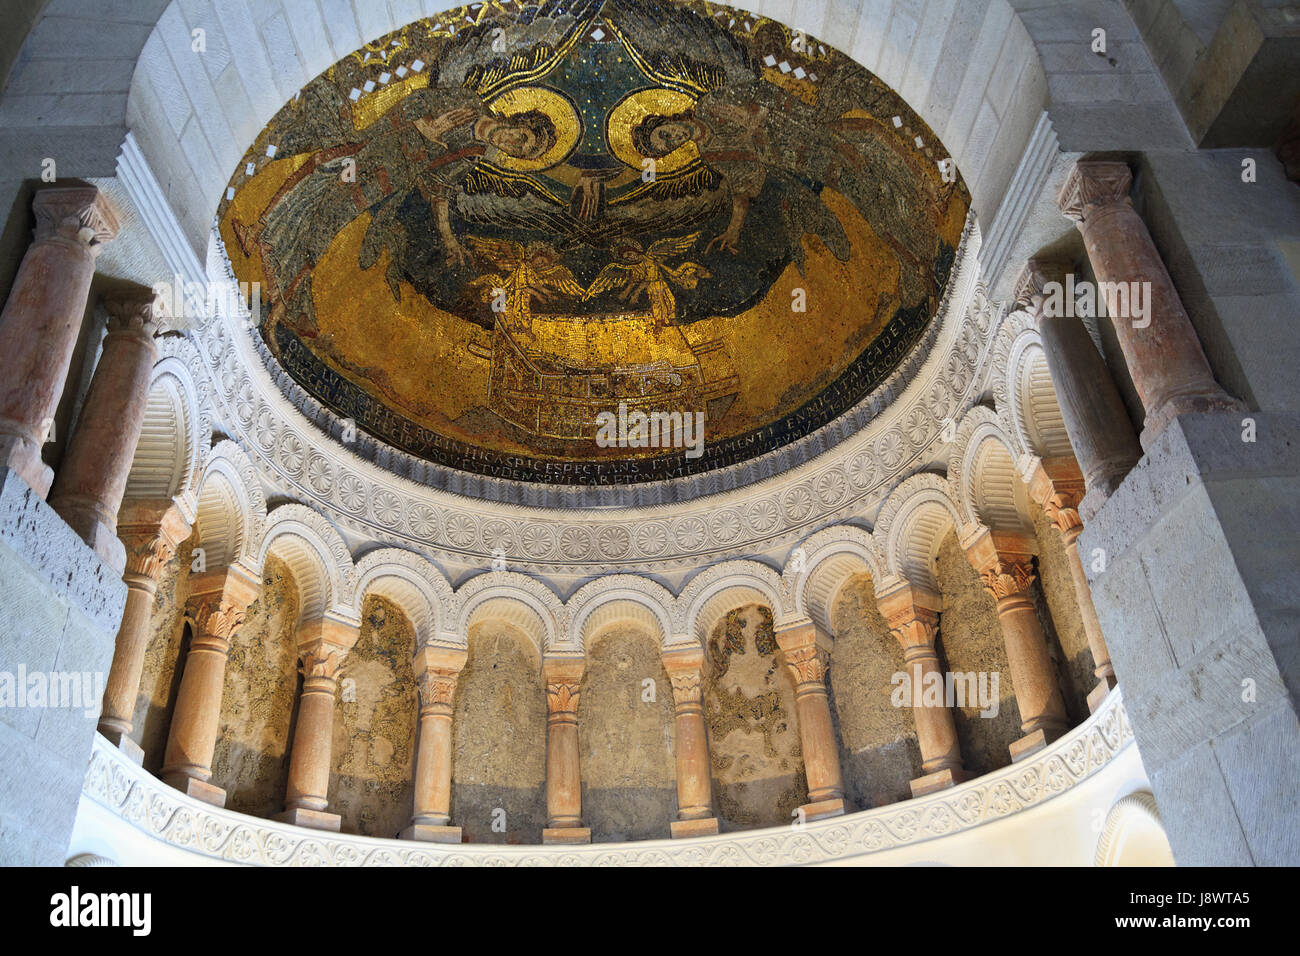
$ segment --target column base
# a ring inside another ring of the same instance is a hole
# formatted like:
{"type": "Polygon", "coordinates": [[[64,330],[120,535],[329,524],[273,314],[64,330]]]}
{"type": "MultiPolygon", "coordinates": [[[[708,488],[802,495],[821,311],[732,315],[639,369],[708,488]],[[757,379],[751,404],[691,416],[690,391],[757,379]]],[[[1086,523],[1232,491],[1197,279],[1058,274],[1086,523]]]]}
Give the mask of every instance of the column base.
{"type": "Polygon", "coordinates": [[[40,452],[40,446],[19,435],[8,433],[0,435],[0,468],[7,468],[19,476],[41,500],[45,500],[52,484],[54,475],[53,470],[43,462],[40,452]]]}
{"type": "Polygon", "coordinates": [[[719,834],[719,821],[713,816],[699,819],[671,821],[670,826],[670,831],[672,839],[680,839],[719,834]]]}
{"type": "Polygon", "coordinates": [[[224,807],[227,795],[225,790],[209,783],[180,772],[163,773],[162,779],[165,783],[185,794],[199,800],[217,807],[224,807]]]}
{"type": "Polygon", "coordinates": [[[580,827],[565,827],[563,828],[545,828],[542,832],[542,844],[591,844],[591,833],[590,828],[580,827]]]}
{"type": "Polygon", "coordinates": [[[426,824],[411,824],[398,835],[399,839],[427,842],[459,844],[463,842],[462,837],[462,828],[454,826],[426,824]]]}
{"type": "Polygon", "coordinates": [[[1247,406],[1221,389],[1217,389],[1213,393],[1176,396],[1146,415],[1143,429],[1138,439],[1144,452],[1149,451],[1166,427],[1176,418],[1182,415],[1215,412],[1248,412],[1247,406]]]}
{"type": "Polygon", "coordinates": [[[1065,733],[1065,729],[1055,730],[1049,730],[1039,729],[1013,742],[1009,747],[1010,756],[1013,763],[1028,757],[1042,749],[1065,733]]]}
{"type": "Polygon", "coordinates": [[[1103,679],[1096,686],[1087,696],[1087,701],[1090,713],[1095,712],[1103,703],[1115,685],[1111,681],[1103,679]]]}
{"type": "Polygon", "coordinates": [[[803,822],[810,822],[820,819],[843,815],[845,811],[843,798],[833,798],[814,802],[811,802],[800,807],[803,822]]]}
{"type": "Polygon", "coordinates": [[[98,732],[118,749],[132,762],[139,766],[143,766],[144,752],[141,746],[127,736],[127,732],[115,729],[106,730],[101,727],[98,732]]]}
{"type": "Polygon", "coordinates": [[[66,498],[61,497],[56,493],[56,501],[51,504],[64,520],[101,559],[110,568],[118,575],[124,573],[126,562],[126,549],[115,528],[108,525],[96,515],[76,506],[66,498]]]}
{"type": "Polygon", "coordinates": [[[276,815],[275,820],[297,826],[335,832],[339,832],[341,825],[341,816],[330,812],[311,810],[303,808],[295,808],[276,815]]]}
{"type": "Polygon", "coordinates": [[[945,769],[921,776],[910,781],[911,797],[916,798],[932,793],[948,789],[971,778],[971,774],[963,769],[945,769]]]}

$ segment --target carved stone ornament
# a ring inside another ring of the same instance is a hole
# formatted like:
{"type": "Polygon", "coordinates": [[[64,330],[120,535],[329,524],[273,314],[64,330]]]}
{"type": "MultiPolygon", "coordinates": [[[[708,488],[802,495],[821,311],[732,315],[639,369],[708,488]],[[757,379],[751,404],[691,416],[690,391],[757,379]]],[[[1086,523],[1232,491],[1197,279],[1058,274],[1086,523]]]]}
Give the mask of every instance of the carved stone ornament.
{"type": "Polygon", "coordinates": [[[450,671],[425,670],[417,676],[417,687],[422,710],[451,713],[458,673],[450,671]]]}
{"type": "Polygon", "coordinates": [[[1026,592],[1035,578],[1032,561],[1022,561],[997,561],[982,571],[980,577],[985,587],[996,600],[1026,592]]]}
{"type": "Polygon", "coordinates": [[[829,668],[829,657],[823,649],[815,645],[809,645],[781,652],[783,663],[789,668],[797,684],[823,684],[829,668]]]}
{"type": "Polygon", "coordinates": [[[1117,203],[1129,203],[1129,193],[1132,183],[1132,175],[1127,163],[1104,161],[1081,161],[1075,165],[1062,189],[1058,199],[1059,208],[1064,215],[1077,223],[1083,222],[1087,217],[1091,208],[1117,203]]]}
{"type": "Polygon", "coordinates": [[[692,670],[674,670],[669,672],[675,703],[680,706],[685,704],[700,703],[702,699],[702,676],[699,669],[692,670]]]}
{"type": "Polygon", "coordinates": [[[546,687],[548,706],[548,712],[552,715],[567,715],[576,716],[579,707],[580,687],[579,682],[560,681],[547,683],[546,687]]]}

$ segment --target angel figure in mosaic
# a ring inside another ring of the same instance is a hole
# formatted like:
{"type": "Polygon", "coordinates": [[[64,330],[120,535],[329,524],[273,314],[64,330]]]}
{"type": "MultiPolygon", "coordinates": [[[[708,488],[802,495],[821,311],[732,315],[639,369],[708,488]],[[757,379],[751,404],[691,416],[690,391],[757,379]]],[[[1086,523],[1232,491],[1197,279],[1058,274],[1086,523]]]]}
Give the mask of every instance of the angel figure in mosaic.
{"type": "Polygon", "coordinates": [[[698,232],[682,237],[660,239],[645,249],[636,239],[624,238],[616,241],[610,249],[614,260],[604,267],[584,293],[583,299],[588,300],[618,288],[618,300],[633,304],[644,295],[649,303],[650,311],[656,325],[665,326],[672,323],[676,316],[676,300],[671,284],[687,289],[694,289],[700,279],[710,277],[710,273],[698,263],[687,261],[675,266],[669,264],[668,259],[684,256],[700,237],[698,232]]]}
{"type": "Polygon", "coordinates": [[[484,274],[470,283],[471,287],[483,289],[489,299],[496,297],[499,289],[505,293],[505,314],[514,319],[530,319],[533,298],[545,303],[558,295],[579,299],[584,296],[584,290],[567,267],[558,261],[553,250],[544,243],[530,243],[526,246],[516,241],[469,236],[468,241],[475,254],[491,263],[498,271],[484,274]]]}

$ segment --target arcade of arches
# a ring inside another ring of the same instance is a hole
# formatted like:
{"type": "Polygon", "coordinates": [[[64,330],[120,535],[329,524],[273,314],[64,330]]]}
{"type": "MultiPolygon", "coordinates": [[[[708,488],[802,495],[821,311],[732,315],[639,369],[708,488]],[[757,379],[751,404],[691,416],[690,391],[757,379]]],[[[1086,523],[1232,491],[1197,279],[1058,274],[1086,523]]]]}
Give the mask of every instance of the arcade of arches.
{"type": "Polygon", "coordinates": [[[1298,51],[1300,33],[1269,4],[1135,3],[1095,0],[1045,9],[1010,0],[775,2],[749,13],[703,0],[561,0],[444,4],[153,3],[98,41],[64,0],[37,6],[0,98],[0,133],[21,171],[0,174],[13,206],[0,246],[7,296],[0,328],[0,563],[10,591],[0,646],[0,747],[6,775],[47,768],[0,790],[0,857],[6,862],[603,862],[1300,863],[1295,567],[1300,557],[1300,407],[1294,315],[1300,306],[1300,189],[1291,179],[1298,121],[1259,80],[1298,51]],[[14,706],[15,676],[72,673],[93,688],[99,712],[14,706]],[[89,46],[118,42],[99,81],[71,63],[89,46]],[[1251,51],[1226,17],[1248,17],[1263,39],[1251,51]],[[1107,309],[1086,309],[1073,292],[1100,286],[1107,309]]]}

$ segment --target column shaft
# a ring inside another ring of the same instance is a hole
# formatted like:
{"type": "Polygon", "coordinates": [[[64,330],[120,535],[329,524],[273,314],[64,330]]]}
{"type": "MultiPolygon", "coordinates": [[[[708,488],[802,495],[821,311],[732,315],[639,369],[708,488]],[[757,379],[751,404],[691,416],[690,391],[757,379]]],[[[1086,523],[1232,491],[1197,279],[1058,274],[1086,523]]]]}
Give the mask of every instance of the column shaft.
{"type": "Polygon", "coordinates": [[[420,705],[419,731],[414,773],[413,815],[411,823],[401,834],[402,838],[439,842],[460,843],[462,838],[461,828],[450,826],[452,768],[452,727],[454,696],[459,674],[467,658],[463,650],[425,646],[418,651],[415,658],[420,705]]]}
{"type": "Polygon", "coordinates": [[[242,624],[248,608],[260,591],[260,583],[237,570],[223,569],[192,580],[187,612],[192,626],[192,638],[171,720],[161,775],[164,781],[191,795],[224,807],[225,791],[208,783],[219,727],[227,661],[231,641],[242,624]]]}
{"type": "Polygon", "coordinates": [[[48,493],[54,473],[41,461],[41,447],[47,439],[67,377],[69,365],[84,318],[95,259],[102,244],[115,237],[117,220],[94,186],[41,190],[32,201],[36,220],[35,239],[24,256],[0,318],[0,467],[13,468],[42,499],[48,493]]]}
{"type": "Polygon", "coordinates": [[[329,779],[332,768],[333,717],[339,676],[347,653],[355,643],[359,629],[357,625],[330,619],[311,623],[300,628],[299,641],[303,680],[296,725],[291,747],[285,810],[280,819],[302,826],[338,831],[342,821],[337,814],[327,812],[329,779]]]}
{"type": "Polygon", "coordinates": [[[547,798],[548,824],[543,833],[543,843],[590,843],[590,830],[581,826],[581,777],[579,751],[578,712],[583,661],[554,661],[544,665],[548,706],[547,757],[547,798]]]}
{"type": "Polygon", "coordinates": [[[1117,315],[1115,295],[1108,300],[1116,335],[1146,414],[1141,444],[1147,448],[1172,419],[1183,413],[1243,407],[1222,390],[1212,373],[1199,340],[1144,222],[1134,209],[1128,195],[1132,179],[1128,166],[1121,162],[1085,161],[1077,163],[1058,200],[1063,213],[1077,223],[1098,282],[1149,290],[1148,314],[1141,318],[1117,315]]]}
{"type": "Polygon", "coordinates": [[[121,534],[126,546],[126,569],[123,577],[129,589],[122,622],[117,635],[98,725],[100,732],[139,761],[144,755],[129,737],[149,638],[153,605],[159,579],[164,569],[174,556],[177,547],[189,534],[189,526],[171,501],[132,502],[130,510],[122,524],[121,534]]]}
{"type": "Polygon", "coordinates": [[[718,833],[718,822],[713,813],[711,779],[711,767],[703,705],[703,651],[697,647],[683,650],[672,651],[664,655],[664,662],[672,685],[675,709],[676,774],[678,809],[678,819],[670,825],[672,836],[678,838],[718,833]]]}
{"type": "Polygon", "coordinates": [[[116,532],[117,516],[142,428],[152,371],[158,352],[153,336],[157,326],[154,295],[150,290],[113,294],[104,300],[109,313],[108,331],[79,419],[67,447],[49,498],[51,505],[111,567],[120,572],[126,559],[116,532]]]}
{"type": "Polygon", "coordinates": [[[1018,298],[1030,302],[1030,312],[1038,328],[1047,364],[1069,440],[1090,495],[1084,513],[1091,514],[1106,500],[1141,457],[1141,449],[1120,395],[1102,357],[1080,319],[1047,304],[1066,301],[1073,286],[1073,265],[1062,261],[1031,259],[1021,280],[1018,298]]]}
{"type": "Polygon", "coordinates": [[[781,651],[781,659],[789,671],[795,686],[795,706],[810,803],[802,808],[805,820],[844,813],[844,789],[838,749],[831,717],[826,679],[829,669],[829,654],[819,643],[816,628],[811,622],[778,631],[775,636],[781,651]]]}

